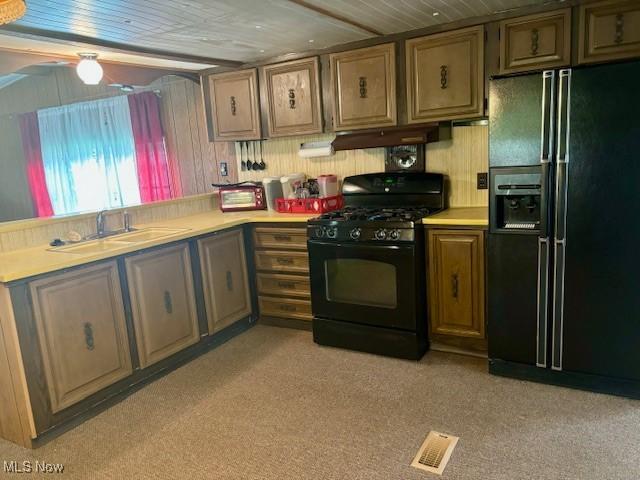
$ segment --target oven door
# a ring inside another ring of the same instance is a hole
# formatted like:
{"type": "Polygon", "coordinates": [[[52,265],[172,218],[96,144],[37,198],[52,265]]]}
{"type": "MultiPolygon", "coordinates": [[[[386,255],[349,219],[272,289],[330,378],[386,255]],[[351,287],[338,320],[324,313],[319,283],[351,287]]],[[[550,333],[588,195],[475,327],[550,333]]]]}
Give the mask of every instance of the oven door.
{"type": "Polygon", "coordinates": [[[311,239],[308,243],[310,264],[312,307],[314,317],[317,317],[399,329],[416,331],[416,278],[416,259],[413,245],[398,246],[377,244],[325,242],[311,239]]]}

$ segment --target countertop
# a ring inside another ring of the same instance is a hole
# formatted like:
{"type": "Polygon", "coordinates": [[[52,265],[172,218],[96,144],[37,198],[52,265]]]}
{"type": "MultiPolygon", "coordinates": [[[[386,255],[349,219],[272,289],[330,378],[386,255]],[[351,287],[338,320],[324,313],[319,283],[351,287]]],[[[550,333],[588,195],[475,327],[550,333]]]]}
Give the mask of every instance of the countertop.
{"type": "Polygon", "coordinates": [[[118,256],[140,250],[221,230],[249,223],[268,222],[304,222],[317,215],[295,214],[282,214],[263,211],[258,211],[223,213],[219,211],[212,211],[202,214],[176,218],[147,224],[133,225],[138,230],[155,227],[182,229],[189,229],[182,232],[149,241],[132,244],[97,253],[76,253],[53,251],[46,245],[4,253],[0,254],[0,283],[5,283],[33,276],[118,256]]]}
{"type": "Polygon", "coordinates": [[[464,226],[479,226],[484,227],[488,226],[488,207],[466,207],[462,208],[450,208],[444,211],[425,218],[422,220],[423,224],[428,225],[464,226]]]}

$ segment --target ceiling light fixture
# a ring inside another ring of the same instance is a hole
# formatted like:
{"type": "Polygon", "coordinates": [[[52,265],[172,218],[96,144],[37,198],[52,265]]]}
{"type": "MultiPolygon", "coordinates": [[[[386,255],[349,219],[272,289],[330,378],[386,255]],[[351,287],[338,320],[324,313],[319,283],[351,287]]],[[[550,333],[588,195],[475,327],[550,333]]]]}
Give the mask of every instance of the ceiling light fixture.
{"type": "Polygon", "coordinates": [[[82,53],[78,55],[82,58],[76,67],[76,71],[81,80],[87,85],[95,85],[99,84],[103,76],[103,69],[97,61],[98,54],[93,53],[82,53]]]}
{"type": "Polygon", "coordinates": [[[26,12],[26,4],[24,0],[0,0],[0,25],[10,23],[15,21],[23,17],[26,12]]]}
{"type": "Polygon", "coordinates": [[[441,14],[438,12],[433,12],[432,16],[433,14],[434,18],[435,16],[439,16],[441,14]]]}

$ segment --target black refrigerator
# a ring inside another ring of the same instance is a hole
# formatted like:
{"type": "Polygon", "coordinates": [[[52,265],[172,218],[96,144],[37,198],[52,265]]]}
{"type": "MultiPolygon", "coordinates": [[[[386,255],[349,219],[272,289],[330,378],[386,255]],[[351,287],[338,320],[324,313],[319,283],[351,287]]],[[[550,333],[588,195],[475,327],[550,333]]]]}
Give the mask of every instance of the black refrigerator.
{"type": "Polygon", "coordinates": [[[640,397],[640,199],[640,61],[491,79],[490,88],[490,221],[488,240],[488,307],[489,371],[496,374],[636,397],[640,397]]]}

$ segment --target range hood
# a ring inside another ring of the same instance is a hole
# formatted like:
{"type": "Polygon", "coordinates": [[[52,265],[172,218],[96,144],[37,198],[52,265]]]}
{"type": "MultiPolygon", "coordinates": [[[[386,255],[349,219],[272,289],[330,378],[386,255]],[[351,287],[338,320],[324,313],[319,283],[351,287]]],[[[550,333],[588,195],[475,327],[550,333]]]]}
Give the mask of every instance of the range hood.
{"type": "Polygon", "coordinates": [[[451,139],[451,122],[436,123],[376,129],[354,132],[350,132],[337,135],[332,144],[334,151],[396,146],[401,145],[411,145],[429,143],[451,139]]]}

